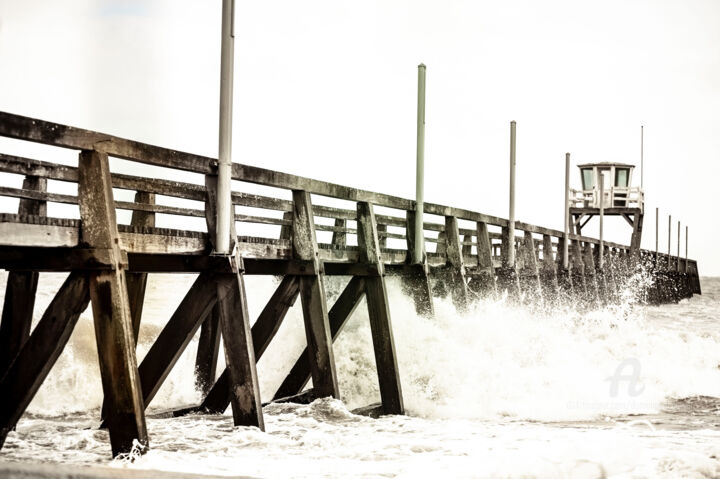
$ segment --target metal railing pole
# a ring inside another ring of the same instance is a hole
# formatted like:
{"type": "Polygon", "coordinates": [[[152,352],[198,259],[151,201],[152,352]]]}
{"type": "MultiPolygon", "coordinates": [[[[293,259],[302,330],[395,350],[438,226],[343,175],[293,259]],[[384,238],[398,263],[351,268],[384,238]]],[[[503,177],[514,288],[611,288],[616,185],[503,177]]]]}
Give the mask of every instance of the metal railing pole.
{"type": "Polygon", "coordinates": [[[414,261],[417,265],[423,263],[424,255],[424,231],[423,227],[424,189],[424,148],[425,126],[425,100],[426,78],[426,67],[423,63],[418,66],[418,89],[417,112],[417,133],[416,156],[416,204],[415,227],[415,240],[414,261]]]}

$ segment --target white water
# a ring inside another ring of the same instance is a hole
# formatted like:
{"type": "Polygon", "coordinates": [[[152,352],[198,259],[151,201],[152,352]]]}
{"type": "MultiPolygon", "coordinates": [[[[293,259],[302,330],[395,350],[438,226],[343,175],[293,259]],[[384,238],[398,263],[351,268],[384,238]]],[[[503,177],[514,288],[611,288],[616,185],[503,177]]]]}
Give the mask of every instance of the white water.
{"type": "MultiPolygon", "coordinates": [[[[347,411],[379,400],[366,308],[361,304],[334,345],[343,402],[323,399],[309,406],[273,405],[265,408],[266,433],[247,428],[234,429],[227,415],[148,420],[152,451],[132,464],[115,461],[114,466],[268,477],[426,477],[439,475],[457,477],[591,477],[720,476],[720,400],[720,370],[720,333],[715,322],[720,310],[720,279],[704,280],[704,295],[673,305],[650,307],[625,304],[587,313],[568,308],[545,314],[496,302],[481,302],[465,316],[458,315],[449,301],[437,301],[435,319],[418,318],[410,301],[391,284],[390,301],[407,417],[387,417],[375,420],[354,415],[347,411]],[[617,373],[628,375],[639,367],[639,383],[620,379],[615,395],[610,378],[617,373]]],[[[14,433],[9,436],[0,459],[81,463],[110,463],[107,433],[96,429],[101,392],[92,321],[88,310],[79,322],[69,344],[14,433]]],[[[269,400],[305,344],[301,316],[296,304],[258,365],[263,400],[269,400]]],[[[151,276],[138,352],[140,361],[191,283],[193,277],[151,276]]],[[[196,345],[193,341],[150,406],[150,410],[189,405],[200,400],[192,375],[196,345]]],[[[251,317],[256,317],[276,285],[271,278],[248,278],[251,317]]],[[[43,310],[63,276],[42,274],[37,312],[43,310]]]]}

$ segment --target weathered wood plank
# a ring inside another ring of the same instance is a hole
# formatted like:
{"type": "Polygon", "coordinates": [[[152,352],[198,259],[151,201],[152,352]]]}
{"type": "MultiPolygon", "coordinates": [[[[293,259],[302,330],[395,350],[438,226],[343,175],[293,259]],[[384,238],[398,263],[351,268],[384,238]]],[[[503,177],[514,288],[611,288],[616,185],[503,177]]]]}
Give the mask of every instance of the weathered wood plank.
{"type": "Polygon", "coordinates": [[[357,220],[358,228],[358,245],[360,252],[360,262],[374,264],[378,266],[378,275],[365,277],[365,288],[380,391],[384,412],[388,414],[404,414],[404,407],[398,367],[397,362],[382,260],[380,252],[381,247],[379,242],[377,225],[372,205],[366,202],[358,202],[357,206],[358,216],[357,220]]]}
{"type": "Polygon", "coordinates": [[[0,382],[0,449],[8,434],[15,426],[52,368],[65,346],[81,313],[86,309],[90,300],[89,291],[89,281],[86,273],[73,272],[67,278],[46,310],[31,336],[27,340],[0,382]]]}
{"type": "Polygon", "coordinates": [[[197,278],[182,300],[141,363],[139,369],[144,403],[145,407],[149,406],[169,373],[195,334],[202,323],[208,316],[218,300],[214,276],[210,273],[201,273],[197,278]]]}
{"type": "Polygon", "coordinates": [[[192,154],[176,151],[92,131],[8,113],[0,111],[0,136],[36,142],[55,146],[79,150],[100,150],[115,157],[171,168],[205,174],[213,172],[217,164],[217,160],[192,154]]]}
{"type": "MultiPolygon", "coordinates": [[[[2,376],[29,337],[33,315],[35,298],[39,276],[37,272],[29,271],[12,271],[8,271],[0,328],[0,378],[2,376]]],[[[36,201],[23,199],[19,202],[18,215],[24,215],[47,216],[47,203],[43,201],[36,201]]],[[[36,176],[26,176],[23,181],[23,189],[41,191],[47,191],[47,180],[36,176]]]]}
{"type": "Polygon", "coordinates": [[[448,273],[447,277],[453,302],[458,311],[466,311],[469,303],[468,296],[465,267],[459,237],[459,230],[457,218],[453,216],[445,216],[445,230],[447,245],[446,249],[448,273]]]}
{"type": "MultiPolygon", "coordinates": [[[[196,387],[206,396],[211,389],[215,380],[219,355],[220,335],[219,312],[216,304],[215,306],[202,324],[198,345],[195,365],[196,387]]],[[[228,405],[229,403],[229,392],[228,394],[228,405]]]]}
{"type": "MultiPolygon", "coordinates": [[[[126,280],[128,292],[129,303],[133,326],[133,331],[136,343],[138,339],[147,282],[147,273],[135,273],[126,271],[126,280]]],[[[155,227],[155,213],[144,211],[134,211],[131,220],[131,225],[138,227],[155,227]]],[[[139,203],[155,204],[155,194],[140,191],[135,194],[135,201],[139,203]]]]}
{"type": "Polygon", "coordinates": [[[256,363],[248,313],[241,259],[236,257],[238,273],[229,275],[217,275],[218,304],[225,356],[229,379],[229,387],[233,418],[234,426],[255,426],[264,431],[264,421],[262,413],[262,406],[256,368],[256,363]]]}
{"type": "MultiPolygon", "coordinates": [[[[323,275],[318,274],[314,276],[301,276],[300,281],[300,295],[302,304],[305,328],[311,366],[312,377],[315,391],[319,397],[331,396],[339,399],[339,394],[325,294],[323,275]]],[[[315,233],[310,195],[307,191],[293,190],[294,207],[293,212],[293,236],[292,241],[294,258],[313,261],[316,266],[315,271],[320,271],[321,264],[318,258],[318,250],[315,233]]]]}
{"type": "Polygon", "coordinates": [[[107,155],[96,151],[82,151],[79,158],[79,173],[78,194],[82,227],[82,241],[92,247],[112,250],[116,270],[90,273],[90,290],[103,389],[109,405],[107,418],[113,455],[130,452],[136,441],[145,448],[149,443],[146,429],[142,393],[135,354],[135,340],[129,306],[128,295],[122,261],[123,255],[118,247],[119,241],[107,155]]]}

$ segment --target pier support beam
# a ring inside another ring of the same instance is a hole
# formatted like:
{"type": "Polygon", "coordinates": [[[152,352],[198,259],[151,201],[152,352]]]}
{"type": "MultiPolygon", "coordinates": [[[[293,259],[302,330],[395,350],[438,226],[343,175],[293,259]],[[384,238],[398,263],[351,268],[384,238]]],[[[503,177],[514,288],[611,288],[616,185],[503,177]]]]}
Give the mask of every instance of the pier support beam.
{"type": "Polygon", "coordinates": [[[146,428],[142,395],[135,353],[135,339],[124,272],[127,262],[125,253],[118,248],[119,240],[108,160],[107,154],[96,151],[84,150],[79,157],[78,200],[82,225],[82,241],[91,247],[109,250],[114,271],[90,272],[90,290],[103,389],[108,402],[107,422],[109,430],[113,456],[131,451],[136,440],[144,451],[149,443],[146,428]]]}
{"type": "Polygon", "coordinates": [[[0,449],[8,434],[16,425],[52,368],[67,343],[81,313],[86,309],[90,300],[88,276],[83,272],[73,272],[67,278],[45,312],[32,334],[24,344],[11,365],[0,381],[0,449]]]}
{"type": "Polygon", "coordinates": [[[476,230],[477,246],[478,267],[474,276],[468,284],[469,288],[481,297],[493,296],[497,293],[494,268],[492,261],[492,247],[486,222],[477,222],[476,230]]]}
{"type": "Polygon", "coordinates": [[[598,287],[596,275],[595,260],[593,253],[592,243],[585,242],[583,249],[582,258],[585,266],[584,271],[586,286],[586,290],[588,302],[592,304],[597,304],[599,295],[598,292],[598,287]]]}
{"type": "Polygon", "coordinates": [[[452,299],[456,309],[460,312],[465,312],[468,307],[468,295],[464,262],[457,218],[453,216],[445,216],[446,249],[446,281],[449,287],[452,299]]]}
{"type": "MultiPolygon", "coordinates": [[[[558,282],[556,264],[553,254],[552,236],[545,234],[543,235],[542,250],[543,252],[542,265],[540,269],[540,280],[543,296],[546,302],[552,302],[556,300],[558,295],[558,282]]],[[[560,251],[560,245],[558,245],[558,251],[560,251]]],[[[557,255],[560,256],[561,252],[557,255]]]]}
{"type": "MultiPolygon", "coordinates": [[[[365,278],[360,276],[353,276],[328,313],[331,333],[333,341],[337,338],[347,321],[360,303],[365,294],[365,278]]],[[[307,347],[300,355],[294,364],[290,372],[274,395],[274,400],[295,396],[301,392],[311,378],[309,350],[307,347]]]]}
{"type": "Polygon", "coordinates": [[[514,258],[515,238],[510,236],[510,229],[507,227],[502,227],[501,234],[502,266],[497,271],[497,286],[499,291],[506,291],[509,300],[514,301],[518,300],[520,296],[520,289],[518,276],[514,264],[514,258]],[[512,264],[509,262],[512,258],[512,264]]]}
{"type": "Polygon", "coordinates": [[[262,414],[262,406],[256,369],[256,362],[248,312],[244,280],[244,266],[240,257],[234,257],[236,272],[232,274],[216,276],[218,306],[225,356],[229,379],[230,401],[232,408],[234,426],[255,426],[264,431],[264,422],[262,414]]]}
{"type": "MultiPolygon", "coordinates": [[[[31,271],[9,271],[8,273],[0,326],[0,379],[10,365],[30,335],[39,273],[31,271]]],[[[19,201],[18,214],[24,215],[47,216],[47,202],[38,200],[22,199],[19,201]]],[[[26,176],[23,181],[23,189],[43,192],[47,191],[47,179],[34,176],[26,176]]]]}
{"type": "MultiPolygon", "coordinates": [[[[288,311],[294,304],[299,294],[300,277],[287,274],[283,279],[251,328],[252,341],[254,349],[255,362],[259,361],[262,356],[279,329],[288,311]]],[[[226,368],[212,387],[199,407],[178,411],[175,415],[182,415],[189,412],[204,412],[212,414],[222,414],[231,402],[229,370],[226,368]]],[[[307,371],[309,377],[309,359],[305,364],[307,371]]]]}
{"type": "Polygon", "coordinates": [[[528,304],[539,305],[542,301],[542,295],[534,239],[531,232],[525,231],[518,256],[519,257],[521,266],[518,274],[519,278],[520,286],[524,299],[528,304]]]}
{"type": "Polygon", "coordinates": [[[293,190],[293,228],[292,249],[294,258],[313,262],[315,274],[300,277],[300,295],[302,304],[308,348],[310,353],[312,378],[315,394],[319,397],[331,396],[339,399],[339,390],[337,380],[324,287],[323,266],[318,257],[318,250],[310,195],[307,191],[293,190]]]}
{"type": "Polygon", "coordinates": [[[372,205],[366,202],[358,202],[357,211],[359,262],[376,267],[378,272],[376,276],[365,276],[365,287],[371,331],[373,342],[383,410],[384,414],[404,414],[404,406],[396,355],[384,274],[384,265],[381,258],[381,253],[377,227],[372,205]]]}
{"type": "Polygon", "coordinates": [[[424,241],[420,242],[423,246],[423,251],[419,254],[423,261],[420,263],[414,263],[414,258],[418,257],[415,250],[416,246],[415,233],[416,213],[413,211],[407,211],[406,216],[406,239],[408,255],[407,260],[410,271],[402,276],[403,288],[413,299],[417,314],[427,317],[434,315],[434,307],[432,297],[432,292],[429,280],[428,269],[424,247],[424,241]]]}

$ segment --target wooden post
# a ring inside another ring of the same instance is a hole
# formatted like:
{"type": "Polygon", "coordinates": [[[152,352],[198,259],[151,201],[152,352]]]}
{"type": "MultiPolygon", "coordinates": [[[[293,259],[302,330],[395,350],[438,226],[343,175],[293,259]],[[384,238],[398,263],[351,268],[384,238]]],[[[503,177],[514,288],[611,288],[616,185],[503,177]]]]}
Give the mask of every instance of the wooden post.
{"type": "MultiPolygon", "coordinates": [[[[556,262],[553,256],[553,252],[552,237],[547,234],[543,234],[542,251],[543,251],[542,266],[540,273],[541,284],[544,298],[548,301],[556,300],[559,286],[557,275],[556,262]]],[[[562,258],[562,251],[561,246],[558,242],[558,256],[562,258]]]]}
{"type": "MultiPolygon", "coordinates": [[[[337,338],[349,318],[355,310],[365,295],[365,278],[360,276],[353,276],[328,313],[333,341],[337,338]]],[[[307,347],[299,356],[290,372],[274,395],[273,400],[278,400],[299,394],[311,378],[309,350],[307,347]]]]}
{"type": "Polygon", "coordinates": [[[585,278],[585,268],[583,260],[580,242],[579,240],[572,240],[572,268],[571,272],[573,289],[576,295],[582,298],[587,298],[588,294],[588,290],[585,278]]]}
{"type": "Polygon", "coordinates": [[[527,302],[538,304],[542,302],[542,294],[534,240],[531,232],[525,230],[523,240],[521,244],[521,254],[519,255],[522,259],[522,265],[518,274],[521,287],[527,302]]]}
{"type": "Polygon", "coordinates": [[[220,333],[220,313],[216,304],[210,313],[202,324],[198,344],[195,367],[196,387],[204,394],[208,394],[215,380],[217,369],[217,362],[219,357],[220,333]]]}
{"type": "Polygon", "coordinates": [[[347,234],[345,230],[347,227],[347,222],[345,219],[337,218],[334,221],[334,228],[342,228],[342,231],[338,230],[333,231],[332,238],[332,244],[334,247],[339,249],[347,247],[347,234]]]}
{"type": "Polygon", "coordinates": [[[434,307],[428,273],[428,269],[424,247],[424,240],[420,242],[424,250],[419,254],[423,259],[422,264],[414,263],[414,259],[417,255],[415,249],[417,243],[415,239],[415,230],[416,216],[414,211],[410,210],[406,212],[406,241],[408,254],[406,260],[408,269],[407,273],[402,276],[403,288],[410,294],[413,299],[417,314],[428,317],[434,315],[434,307]]]}
{"type": "Polygon", "coordinates": [[[48,307],[32,334],[23,345],[12,364],[2,377],[0,384],[0,450],[9,432],[14,428],[55,363],[67,343],[81,313],[87,308],[89,301],[88,278],[85,273],[73,272],[68,277],[48,307]]]}
{"type": "MultiPolygon", "coordinates": [[[[295,302],[299,293],[299,276],[286,275],[252,326],[251,330],[255,361],[259,361],[280,327],[287,313],[295,302]]],[[[176,417],[191,412],[205,412],[213,414],[222,414],[231,402],[229,369],[226,368],[212,387],[199,407],[180,410],[175,412],[176,417]]],[[[309,361],[305,361],[307,369],[309,376],[309,361]]]]}
{"type": "Polygon", "coordinates": [[[463,312],[467,310],[468,304],[468,296],[464,262],[460,240],[459,230],[457,218],[453,216],[445,216],[445,229],[447,246],[446,249],[446,257],[447,277],[453,302],[457,310],[463,312]]]}
{"type": "MultiPolygon", "coordinates": [[[[8,273],[0,326],[0,379],[29,337],[33,315],[35,298],[39,276],[38,272],[22,271],[9,271],[8,273]]],[[[18,214],[24,215],[47,216],[47,202],[37,200],[21,199],[19,203],[18,214]]],[[[47,179],[34,176],[25,176],[22,187],[25,189],[43,192],[47,190],[47,179]]]]}
{"type": "Polygon", "coordinates": [[[510,266],[510,260],[511,256],[514,264],[514,258],[515,238],[510,236],[510,228],[504,225],[501,232],[501,239],[502,265],[497,272],[497,285],[499,290],[507,291],[508,298],[515,300],[519,298],[519,280],[514,265],[510,266]]]}
{"type": "Polygon", "coordinates": [[[315,392],[318,397],[330,396],[339,399],[339,390],[337,381],[325,294],[322,264],[318,257],[318,250],[310,195],[307,191],[293,190],[293,237],[292,246],[294,259],[313,261],[315,274],[300,277],[300,295],[302,303],[307,342],[310,353],[312,378],[315,392]]]}
{"type": "MultiPolygon", "coordinates": [[[[147,274],[143,273],[125,272],[129,300],[130,310],[133,323],[133,332],[137,344],[147,282],[147,274]]],[[[155,226],[155,213],[144,211],[136,210],[132,212],[131,225],[139,230],[142,228],[155,226]]],[[[135,202],[139,203],[152,205],[155,204],[155,194],[142,191],[137,191],[135,197],[135,202]]]]}
{"type": "Polygon", "coordinates": [[[244,269],[241,257],[235,256],[233,266],[237,273],[232,274],[216,275],[218,305],[225,356],[229,379],[230,402],[232,407],[234,426],[255,426],[264,431],[264,422],[262,414],[262,406],[256,369],[256,363],[250,325],[244,281],[244,269]]]}
{"type": "Polygon", "coordinates": [[[478,222],[476,227],[478,267],[475,276],[469,284],[470,288],[482,297],[495,294],[496,290],[495,273],[492,261],[492,247],[486,222],[478,222]]]}
{"type": "Polygon", "coordinates": [[[640,248],[643,224],[643,214],[639,211],[633,215],[633,232],[631,238],[630,257],[630,261],[633,268],[637,266],[639,259],[640,248]]]}
{"type": "Polygon", "coordinates": [[[82,241],[91,247],[108,250],[115,269],[111,271],[90,272],[90,290],[103,389],[109,405],[107,417],[113,456],[131,451],[136,440],[140,445],[140,449],[145,450],[149,443],[145,424],[144,407],[135,353],[135,340],[124,271],[126,264],[124,252],[120,250],[112,187],[107,154],[96,151],[84,150],[79,155],[78,201],[82,223],[81,233],[82,241]]]}
{"type": "Polygon", "coordinates": [[[404,414],[404,408],[399,373],[397,363],[384,275],[384,266],[381,258],[377,227],[372,205],[366,202],[357,202],[357,212],[359,263],[371,265],[377,268],[377,275],[372,275],[365,277],[365,288],[376,363],[383,409],[386,414],[404,414]]]}
{"type": "Polygon", "coordinates": [[[565,235],[558,238],[557,253],[556,261],[557,265],[556,274],[558,282],[558,291],[562,293],[563,300],[568,300],[573,297],[573,288],[571,268],[567,267],[572,264],[569,262],[570,254],[569,255],[570,249],[565,235]],[[568,261],[567,265],[563,264],[568,261]]]}

